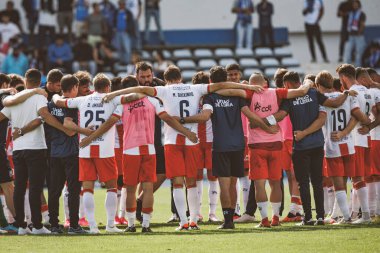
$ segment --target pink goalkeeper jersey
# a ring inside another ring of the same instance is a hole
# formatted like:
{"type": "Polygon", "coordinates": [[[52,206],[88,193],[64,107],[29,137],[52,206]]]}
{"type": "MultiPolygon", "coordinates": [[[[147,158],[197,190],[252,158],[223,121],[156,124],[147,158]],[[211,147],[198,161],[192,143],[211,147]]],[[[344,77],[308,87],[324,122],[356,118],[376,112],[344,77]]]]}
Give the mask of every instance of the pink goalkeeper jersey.
{"type": "Polygon", "coordinates": [[[283,141],[288,140],[293,140],[293,133],[292,126],[289,115],[288,115],[281,121],[277,124],[280,126],[282,132],[283,140],[283,141]]]}
{"type": "Polygon", "coordinates": [[[155,114],[159,115],[165,112],[163,107],[158,100],[158,99],[150,97],[146,97],[141,99],[124,105],[122,119],[124,128],[123,143],[123,153],[130,155],[140,155],[155,154],[154,144],[155,122],[155,114]],[[145,146],[145,149],[140,147],[145,146]]]}

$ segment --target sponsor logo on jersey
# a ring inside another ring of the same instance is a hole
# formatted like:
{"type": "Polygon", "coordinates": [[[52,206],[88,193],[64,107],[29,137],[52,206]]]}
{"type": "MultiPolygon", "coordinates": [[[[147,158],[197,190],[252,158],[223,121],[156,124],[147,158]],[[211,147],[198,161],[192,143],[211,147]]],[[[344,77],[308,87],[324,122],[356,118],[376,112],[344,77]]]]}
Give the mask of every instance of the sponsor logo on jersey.
{"type": "Polygon", "coordinates": [[[272,110],[272,105],[264,106],[263,106],[258,102],[256,102],[254,106],[254,110],[256,111],[267,112],[271,112],[272,110]]]}
{"type": "Polygon", "coordinates": [[[130,113],[135,109],[142,107],[145,107],[145,105],[144,101],[140,101],[132,105],[129,105],[128,110],[130,113]]]}
{"type": "Polygon", "coordinates": [[[296,105],[300,105],[308,103],[313,102],[312,98],[309,95],[305,95],[307,96],[301,97],[295,98],[297,99],[293,101],[293,105],[296,106],[296,105]]]}
{"type": "Polygon", "coordinates": [[[224,108],[233,107],[233,102],[232,104],[228,98],[227,100],[221,99],[217,99],[215,103],[215,107],[222,107],[224,108]]]}
{"type": "Polygon", "coordinates": [[[59,117],[63,117],[64,116],[63,109],[61,108],[52,108],[51,115],[59,117]]]}

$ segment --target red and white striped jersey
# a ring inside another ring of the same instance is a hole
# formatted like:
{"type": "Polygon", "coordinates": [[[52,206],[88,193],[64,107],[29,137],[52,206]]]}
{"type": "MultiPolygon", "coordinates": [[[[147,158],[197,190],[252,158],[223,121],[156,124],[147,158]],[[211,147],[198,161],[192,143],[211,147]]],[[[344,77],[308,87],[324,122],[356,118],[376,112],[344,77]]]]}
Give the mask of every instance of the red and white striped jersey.
{"type": "MultiPolygon", "coordinates": [[[[373,89],[370,89],[374,97],[374,101],[375,105],[373,106],[375,106],[380,103],[380,89],[375,88],[371,88],[373,89]]],[[[380,126],[378,126],[371,130],[371,139],[374,140],[380,140],[380,126]]],[[[371,114],[371,119],[374,120],[375,118],[373,112],[378,113],[380,113],[376,109],[376,107],[374,107],[371,114]]]]}

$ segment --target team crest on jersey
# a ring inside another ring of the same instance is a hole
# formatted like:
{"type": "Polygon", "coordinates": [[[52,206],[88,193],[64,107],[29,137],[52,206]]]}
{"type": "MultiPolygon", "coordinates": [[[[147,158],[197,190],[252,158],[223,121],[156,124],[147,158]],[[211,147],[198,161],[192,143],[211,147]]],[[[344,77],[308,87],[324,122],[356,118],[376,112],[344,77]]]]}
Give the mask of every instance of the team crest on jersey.
{"type": "Polygon", "coordinates": [[[295,98],[297,99],[293,101],[293,105],[300,105],[312,102],[313,101],[311,97],[309,95],[305,95],[307,96],[301,97],[295,98]]]}
{"type": "Polygon", "coordinates": [[[215,103],[215,107],[222,107],[226,108],[229,107],[233,107],[233,102],[232,104],[228,98],[227,100],[221,99],[217,99],[215,103]]]}

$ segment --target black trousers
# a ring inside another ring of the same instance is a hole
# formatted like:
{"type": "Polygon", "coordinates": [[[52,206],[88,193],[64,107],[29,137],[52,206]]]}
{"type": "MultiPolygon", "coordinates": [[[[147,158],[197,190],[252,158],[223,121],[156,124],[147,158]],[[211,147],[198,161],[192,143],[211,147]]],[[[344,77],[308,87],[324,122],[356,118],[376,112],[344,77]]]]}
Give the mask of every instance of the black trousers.
{"type": "Polygon", "coordinates": [[[46,160],[46,149],[42,149],[40,150],[25,150],[13,151],[13,158],[15,170],[15,179],[14,202],[16,214],[16,225],[20,227],[26,227],[26,223],[24,221],[25,217],[24,208],[24,199],[28,180],[29,182],[29,198],[33,227],[37,229],[42,228],[41,201],[41,196],[43,189],[44,182],[47,169],[46,160]]]}
{"type": "Polygon", "coordinates": [[[267,46],[274,47],[274,38],[273,27],[271,26],[264,26],[259,28],[260,33],[260,37],[261,45],[263,46],[267,46]]]}
{"type": "Polygon", "coordinates": [[[308,24],[305,24],[306,31],[309,47],[312,58],[312,59],[316,59],[315,49],[314,42],[314,36],[316,40],[322,55],[324,59],[327,59],[327,55],[325,49],[325,47],[322,40],[322,36],[319,24],[312,25],[308,24]]]}
{"type": "Polygon", "coordinates": [[[58,227],[59,221],[59,200],[65,183],[67,180],[68,196],[68,203],[70,219],[70,226],[74,228],[78,227],[79,215],[79,208],[80,198],[81,184],[79,180],[79,161],[78,156],[69,156],[71,157],[60,158],[50,157],[50,182],[48,202],[49,204],[49,210],[50,224],[54,227],[58,227]]]}
{"type": "Polygon", "coordinates": [[[320,218],[324,219],[324,199],[322,181],[322,171],[324,151],[323,147],[320,147],[307,150],[294,150],[292,158],[294,167],[295,176],[298,182],[299,186],[300,193],[306,221],[310,220],[312,217],[311,205],[310,184],[310,180],[313,187],[314,197],[317,215],[317,219],[320,218]]]}
{"type": "Polygon", "coordinates": [[[255,197],[255,191],[254,180],[251,180],[251,183],[249,191],[248,200],[245,213],[251,216],[255,216],[254,215],[257,209],[257,203],[255,197]]]}
{"type": "Polygon", "coordinates": [[[342,29],[340,33],[340,37],[339,54],[339,58],[342,58],[343,57],[345,44],[348,39],[349,35],[347,29],[343,30],[342,29]]]}

